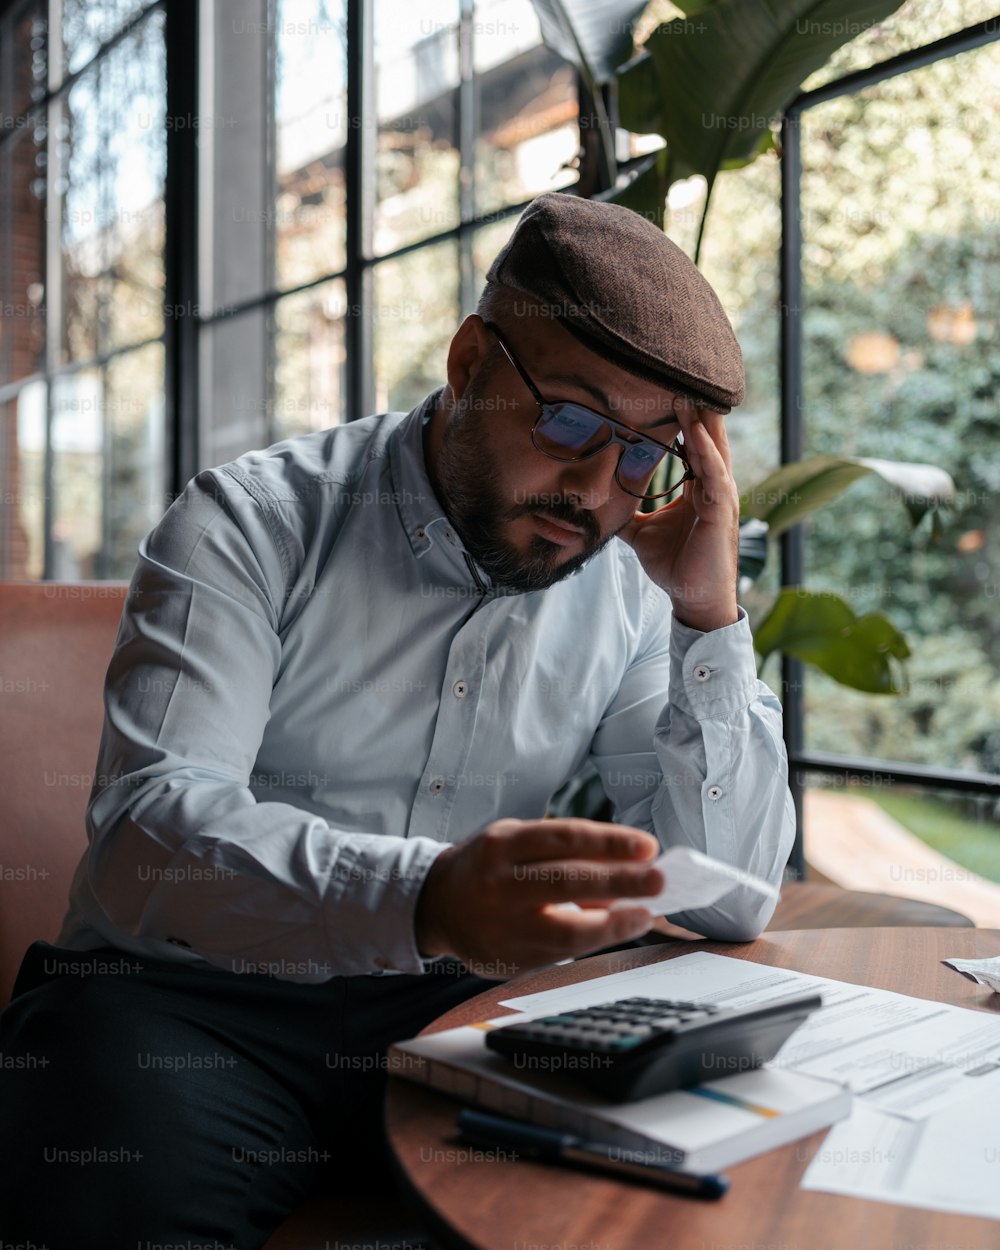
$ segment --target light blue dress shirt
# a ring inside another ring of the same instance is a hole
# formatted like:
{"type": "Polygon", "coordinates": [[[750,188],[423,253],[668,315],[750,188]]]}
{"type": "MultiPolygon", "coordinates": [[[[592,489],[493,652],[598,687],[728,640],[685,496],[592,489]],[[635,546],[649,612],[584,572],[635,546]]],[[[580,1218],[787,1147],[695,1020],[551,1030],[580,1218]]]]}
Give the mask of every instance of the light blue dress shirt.
{"type": "MultiPolygon", "coordinates": [[[[76,873],[58,945],[84,950],[110,945],[138,955],[317,983],[339,974],[420,973],[433,967],[414,944],[414,910],[424,878],[439,852],[502,817],[541,819],[554,792],[589,760],[597,767],[619,822],[655,833],[662,846],[688,845],[780,884],[795,830],[778,700],[757,678],[747,618],[706,635],[671,621],[670,598],[647,577],[632,549],[616,538],[583,568],[542,592],[504,592],[468,556],[427,480],[422,435],[440,391],[409,414],[380,415],[280,442],[196,475],[141,542],[105,685],[105,721],[86,819],[89,845],[76,873]]],[[[764,928],[775,906],[738,887],[712,906],[669,918],[712,939],[750,941],[764,928]]]]}

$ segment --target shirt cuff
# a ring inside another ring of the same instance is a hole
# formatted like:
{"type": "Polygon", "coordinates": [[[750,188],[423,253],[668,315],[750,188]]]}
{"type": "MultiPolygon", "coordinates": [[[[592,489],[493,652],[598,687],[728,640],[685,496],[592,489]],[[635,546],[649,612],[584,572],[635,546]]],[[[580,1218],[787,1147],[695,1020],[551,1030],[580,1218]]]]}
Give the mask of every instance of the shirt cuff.
{"type": "Polygon", "coordinates": [[[739,619],[734,623],[706,633],[682,624],[675,617],[671,623],[670,648],[671,661],[670,702],[698,720],[727,718],[747,708],[758,695],[758,683],[751,631],[746,611],[739,606],[739,619]]]}
{"type": "Polygon", "coordinates": [[[334,877],[341,887],[331,892],[328,923],[333,945],[342,952],[338,964],[348,963],[347,975],[398,973],[422,974],[443,956],[423,956],[417,948],[415,933],[416,904],[428,872],[439,854],[449,846],[429,838],[390,839],[395,845],[389,850],[385,836],[362,836],[353,837],[338,862],[334,877]],[[344,960],[343,951],[348,946],[355,957],[344,960]]]}

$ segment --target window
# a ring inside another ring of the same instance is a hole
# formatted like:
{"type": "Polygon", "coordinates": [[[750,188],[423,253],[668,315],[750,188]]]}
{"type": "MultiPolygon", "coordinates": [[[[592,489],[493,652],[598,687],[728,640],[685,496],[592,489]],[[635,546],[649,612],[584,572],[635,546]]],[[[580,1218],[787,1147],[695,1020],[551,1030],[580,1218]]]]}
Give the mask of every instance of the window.
{"type": "Polygon", "coordinates": [[[46,5],[36,1],[12,6],[0,26],[0,271],[0,466],[0,575],[6,579],[127,577],[134,563],[136,542],[162,513],[165,484],[164,411],[164,228],[166,71],[163,9],[138,3],[90,5],[74,0],[53,8],[59,22],[53,25],[46,5]]]}
{"type": "Polygon", "coordinates": [[[139,541],[194,472],[275,441],[387,409],[407,409],[443,379],[447,343],[462,314],[473,309],[488,264],[530,197],[574,183],[579,143],[577,85],[574,70],[543,46],[530,0],[431,0],[411,7],[392,0],[145,0],[18,0],[0,22],[0,203],[0,578],[129,578],[139,541]]]}

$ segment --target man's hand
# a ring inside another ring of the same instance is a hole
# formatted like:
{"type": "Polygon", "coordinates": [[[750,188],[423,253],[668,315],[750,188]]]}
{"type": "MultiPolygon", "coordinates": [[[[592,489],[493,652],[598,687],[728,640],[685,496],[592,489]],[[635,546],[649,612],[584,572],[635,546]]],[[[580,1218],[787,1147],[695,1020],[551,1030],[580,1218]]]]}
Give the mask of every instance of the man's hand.
{"type": "Polygon", "coordinates": [[[663,874],[640,863],[659,854],[659,844],[651,834],[623,825],[580,819],[527,821],[509,818],[493,822],[477,835],[440,853],[429,871],[417,902],[415,929],[417,948],[426,956],[449,954],[459,957],[473,973],[487,967],[486,976],[512,977],[523,971],[634,939],[649,930],[654,917],[643,907],[608,910],[599,905],[623,896],[654,895],[663,888],[663,874]],[[586,910],[564,909],[557,904],[576,901],[586,910]]]}
{"type": "Polygon", "coordinates": [[[648,576],[670,595],[676,618],[683,624],[705,632],[737,622],[739,494],[731,471],[731,460],[723,416],[717,412],[678,400],[674,409],[684,435],[684,451],[696,479],[684,484],[681,495],[653,513],[638,513],[617,535],[635,550],[648,576]]]}

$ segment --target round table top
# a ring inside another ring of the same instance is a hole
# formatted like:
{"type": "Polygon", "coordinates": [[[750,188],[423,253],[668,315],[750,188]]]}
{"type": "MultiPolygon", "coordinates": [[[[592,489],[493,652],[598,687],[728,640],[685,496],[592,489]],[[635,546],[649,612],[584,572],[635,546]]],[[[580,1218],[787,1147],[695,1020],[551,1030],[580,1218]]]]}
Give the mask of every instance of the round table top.
{"type": "MultiPolygon", "coordinates": [[[[458,1102],[392,1076],[386,1097],[386,1123],[402,1182],[416,1196],[429,1227],[442,1246],[497,1250],[648,1250],[737,1250],[741,1247],[769,1247],[773,1250],[832,1250],[836,1248],[962,1246],[964,1250],[998,1250],[1000,1225],[995,1221],[800,1189],[802,1174],[825,1139],[826,1129],[726,1169],[732,1188],[720,1201],[702,1202],[590,1172],[525,1160],[455,1161],[456,1146],[464,1144],[454,1129],[458,1102]]],[[[451,1010],[422,1032],[427,1034],[507,1013],[498,1001],[702,950],[990,1012],[1000,1012],[1000,997],[940,963],[945,957],[980,958],[1000,955],[1000,930],[888,927],[769,931],[750,944],[676,941],[595,956],[502,982],[451,1010]]]]}

